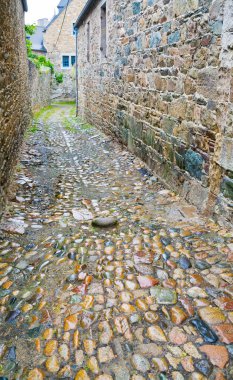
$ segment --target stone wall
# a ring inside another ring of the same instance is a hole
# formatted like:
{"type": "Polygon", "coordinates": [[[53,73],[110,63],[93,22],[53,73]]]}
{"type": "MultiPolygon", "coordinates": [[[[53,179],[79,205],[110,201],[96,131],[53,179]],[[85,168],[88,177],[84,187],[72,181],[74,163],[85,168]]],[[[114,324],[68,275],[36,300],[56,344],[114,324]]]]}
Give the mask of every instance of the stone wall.
{"type": "Polygon", "coordinates": [[[1,215],[4,202],[5,201],[10,179],[16,160],[18,151],[22,140],[23,134],[30,121],[30,102],[28,94],[28,66],[26,54],[24,27],[24,14],[22,2],[18,0],[1,0],[0,25],[0,215],[1,215]]]}
{"type": "Polygon", "coordinates": [[[228,219],[232,219],[233,191],[233,106],[233,52],[232,48],[233,32],[232,19],[233,0],[153,0],[119,1],[107,0],[107,58],[103,57],[100,47],[101,35],[101,0],[79,27],[79,113],[90,122],[102,128],[108,133],[112,133],[133,152],[143,159],[168,185],[202,210],[213,210],[228,219]],[[87,60],[87,22],[90,22],[90,61],[87,60]]]}
{"type": "Polygon", "coordinates": [[[59,85],[54,81],[52,87],[52,97],[55,98],[62,97],[75,98],[76,94],[75,85],[75,71],[74,67],[66,68],[62,68],[62,55],[75,56],[76,54],[76,38],[73,34],[73,25],[76,21],[79,14],[87,0],[71,0],[66,11],[65,8],[47,28],[44,34],[44,44],[47,51],[47,56],[55,66],[55,71],[63,73],[63,83],[59,85]]]}
{"type": "Polygon", "coordinates": [[[51,98],[51,80],[52,82],[51,74],[51,70],[48,68],[44,68],[42,67],[39,71],[36,67],[31,61],[28,61],[29,67],[29,78],[30,94],[32,109],[34,111],[38,110],[42,107],[44,107],[50,104],[51,98]]]}

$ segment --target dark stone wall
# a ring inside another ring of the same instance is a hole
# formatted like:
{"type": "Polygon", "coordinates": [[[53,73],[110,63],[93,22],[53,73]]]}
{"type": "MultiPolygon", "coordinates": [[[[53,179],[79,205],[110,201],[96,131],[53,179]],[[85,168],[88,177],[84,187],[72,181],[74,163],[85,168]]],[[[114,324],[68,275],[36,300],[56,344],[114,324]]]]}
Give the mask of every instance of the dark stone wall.
{"type": "Polygon", "coordinates": [[[232,218],[233,201],[232,192],[233,150],[233,95],[233,52],[232,48],[233,23],[232,19],[233,0],[157,0],[119,1],[107,0],[107,23],[108,35],[107,58],[102,57],[100,49],[100,37],[101,31],[100,8],[103,1],[98,4],[79,29],[79,112],[92,123],[115,135],[124,144],[141,158],[174,189],[202,210],[214,210],[220,217],[223,213],[228,219],[232,218]],[[90,22],[91,43],[90,62],[87,61],[87,22],[90,22]]]}
{"type": "Polygon", "coordinates": [[[30,104],[28,86],[28,64],[26,55],[26,51],[24,29],[24,15],[22,2],[18,0],[1,0],[0,23],[0,215],[1,215],[13,170],[16,163],[17,155],[25,129],[28,125],[30,120],[30,104]]]}

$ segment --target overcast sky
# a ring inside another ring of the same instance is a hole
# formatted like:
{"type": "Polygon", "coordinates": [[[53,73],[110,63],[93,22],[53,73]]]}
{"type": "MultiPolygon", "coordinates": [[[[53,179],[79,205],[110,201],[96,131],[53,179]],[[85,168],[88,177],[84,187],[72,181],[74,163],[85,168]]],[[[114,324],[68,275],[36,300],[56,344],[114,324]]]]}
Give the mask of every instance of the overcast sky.
{"type": "Polygon", "coordinates": [[[51,19],[54,14],[54,11],[57,10],[57,6],[59,2],[59,0],[27,0],[29,10],[26,14],[26,23],[29,24],[36,23],[37,20],[41,18],[46,18],[51,19]]]}

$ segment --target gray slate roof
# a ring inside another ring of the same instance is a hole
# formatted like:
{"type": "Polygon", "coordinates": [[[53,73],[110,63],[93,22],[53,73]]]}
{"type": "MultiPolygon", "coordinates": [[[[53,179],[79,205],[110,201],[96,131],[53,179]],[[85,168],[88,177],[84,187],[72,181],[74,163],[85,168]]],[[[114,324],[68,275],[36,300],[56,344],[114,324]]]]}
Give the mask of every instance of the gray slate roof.
{"type": "Polygon", "coordinates": [[[58,5],[57,8],[63,8],[67,5],[68,1],[69,0],[61,0],[58,5]]]}
{"type": "Polygon", "coordinates": [[[22,0],[23,9],[26,13],[28,10],[27,0],[22,0]]]}
{"type": "Polygon", "coordinates": [[[31,36],[30,35],[30,40],[32,43],[32,50],[46,52],[46,50],[43,43],[43,32],[45,29],[45,27],[41,26],[37,26],[36,29],[35,33],[31,36]]]}
{"type": "Polygon", "coordinates": [[[79,16],[76,22],[75,27],[78,28],[86,18],[93,8],[98,4],[99,0],[88,0],[82,11],[79,16]]]}
{"type": "MultiPolygon", "coordinates": [[[[49,27],[58,17],[64,9],[68,3],[69,0],[65,0],[61,0],[58,5],[57,7],[59,11],[60,12],[56,15],[54,15],[54,16],[46,27],[45,30],[46,31],[49,27]]],[[[70,0],[71,1],[73,0],[70,0]]]]}

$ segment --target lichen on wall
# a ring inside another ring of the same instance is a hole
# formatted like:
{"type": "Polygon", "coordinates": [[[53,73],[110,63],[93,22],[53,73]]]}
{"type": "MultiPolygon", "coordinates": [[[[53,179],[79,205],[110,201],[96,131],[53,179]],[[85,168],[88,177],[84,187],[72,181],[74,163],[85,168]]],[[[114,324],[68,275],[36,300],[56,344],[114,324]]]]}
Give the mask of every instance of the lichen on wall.
{"type": "Polygon", "coordinates": [[[52,77],[50,68],[44,67],[37,69],[35,65],[30,61],[28,61],[29,67],[29,86],[30,96],[32,111],[38,110],[42,107],[48,106],[51,101],[51,87],[52,77]]]}
{"type": "Polygon", "coordinates": [[[228,38],[233,32],[231,22],[232,0],[168,0],[164,1],[144,0],[122,2],[107,0],[107,58],[101,57],[100,44],[101,27],[100,12],[102,1],[88,14],[85,20],[79,27],[79,112],[92,123],[102,128],[108,133],[112,133],[133,152],[141,158],[161,177],[173,188],[202,210],[211,208],[219,214],[224,213],[229,220],[232,216],[232,197],[229,189],[232,170],[232,128],[233,72],[230,64],[232,51],[228,38]],[[87,61],[87,22],[90,22],[90,62],[87,61]]]}
{"type": "Polygon", "coordinates": [[[0,54],[1,58],[0,65],[0,215],[1,215],[6,198],[12,173],[17,160],[17,156],[22,140],[24,132],[30,122],[31,110],[28,87],[28,66],[25,43],[24,20],[24,14],[22,2],[17,0],[1,0],[0,25],[0,54]]]}

